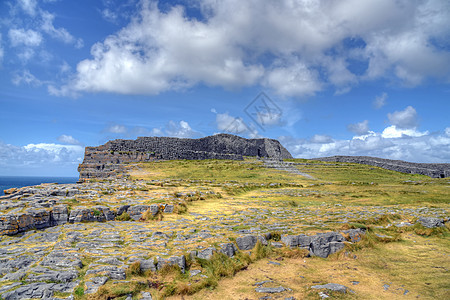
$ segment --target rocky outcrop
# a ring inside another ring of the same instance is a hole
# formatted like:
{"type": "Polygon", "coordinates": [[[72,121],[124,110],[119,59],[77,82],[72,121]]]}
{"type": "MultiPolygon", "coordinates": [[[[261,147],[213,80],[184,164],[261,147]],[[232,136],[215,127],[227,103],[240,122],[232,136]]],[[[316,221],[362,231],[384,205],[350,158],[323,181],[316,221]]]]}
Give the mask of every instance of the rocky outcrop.
{"type": "Polygon", "coordinates": [[[398,160],[392,160],[373,157],[361,156],[332,156],[334,157],[315,158],[312,160],[316,160],[330,162],[339,162],[356,163],[369,165],[379,167],[386,169],[400,172],[405,173],[425,175],[434,178],[443,178],[450,177],[450,163],[414,163],[398,160]]]}
{"type": "Polygon", "coordinates": [[[124,170],[124,163],[144,162],[162,160],[189,159],[187,160],[221,159],[241,160],[246,156],[258,157],[282,160],[292,158],[291,154],[276,140],[264,138],[260,139],[248,139],[228,134],[220,134],[197,139],[191,139],[164,137],[141,137],[135,140],[114,140],[98,147],[86,147],[84,160],[78,169],[80,173],[80,179],[83,180],[94,178],[104,178],[113,177],[124,170]]]}

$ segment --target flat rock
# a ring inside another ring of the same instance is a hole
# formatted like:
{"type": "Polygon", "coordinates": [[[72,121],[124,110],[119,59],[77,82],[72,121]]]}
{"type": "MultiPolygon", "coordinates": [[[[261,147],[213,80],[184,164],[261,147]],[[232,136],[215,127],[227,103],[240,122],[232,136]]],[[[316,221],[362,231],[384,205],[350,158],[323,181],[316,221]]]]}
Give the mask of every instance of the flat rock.
{"type": "Polygon", "coordinates": [[[281,286],[279,287],[259,287],[255,288],[255,291],[258,293],[280,293],[286,291],[286,288],[285,288],[281,286]]]}
{"type": "Polygon", "coordinates": [[[421,224],[425,227],[430,228],[443,227],[444,225],[444,221],[443,219],[428,217],[420,217],[418,221],[421,224]]]}
{"type": "Polygon", "coordinates": [[[342,293],[346,293],[348,291],[354,293],[354,292],[347,287],[343,285],[334,283],[330,283],[323,285],[319,285],[311,286],[312,289],[325,289],[342,293]]]}

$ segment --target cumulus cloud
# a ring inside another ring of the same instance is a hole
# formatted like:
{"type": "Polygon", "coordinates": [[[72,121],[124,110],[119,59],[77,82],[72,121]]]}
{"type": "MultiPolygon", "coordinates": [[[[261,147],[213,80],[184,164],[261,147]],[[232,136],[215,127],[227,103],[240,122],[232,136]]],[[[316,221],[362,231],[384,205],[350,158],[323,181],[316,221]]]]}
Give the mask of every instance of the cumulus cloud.
{"type": "Polygon", "coordinates": [[[398,128],[397,126],[393,125],[384,129],[382,133],[381,134],[382,137],[387,138],[400,138],[405,136],[414,137],[418,137],[426,135],[430,134],[429,133],[428,131],[422,132],[417,131],[415,128],[398,128]]]}
{"type": "MultiPolygon", "coordinates": [[[[411,85],[420,84],[425,78],[430,77],[448,80],[450,76],[450,53],[445,47],[440,47],[448,38],[450,23],[448,16],[448,7],[445,1],[400,1],[380,0],[358,1],[351,0],[335,1],[240,1],[236,0],[224,1],[200,0],[186,3],[199,10],[200,18],[187,15],[183,6],[165,6],[161,10],[156,3],[144,0],[128,25],[91,48],[91,57],[78,63],[75,78],[65,87],[61,87],[61,93],[73,90],[84,92],[109,92],[127,94],[156,94],[170,90],[177,90],[203,84],[231,89],[256,85],[264,86],[283,96],[294,97],[311,95],[329,86],[334,87],[337,94],[345,93],[361,81],[389,78],[411,85]],[[360,41],[352,45],[351,40],[360,41]]],[[[103,10],[105,18],[117,18],[114,12],[103,10]]]]}
{"type": "Polygon", "coordinates": [[[112,124],[106,127],[103,131],[103,133],[110,134],[109,138],[136,138],[142,136],[167,136],[185,138],[189,138],[201,136],[202,134],[191,127],[188,122],[182,120],[178,122],[171,120],[162,127],[148,128],[140,126],[127,126],[119,124],[112,124]]]}
{"type": "Polygon", "coordinates": [[[375,109],[379,109],[386,105],[386,101],[388,96],[385,92],[378,96],[377,96],[373,102],[373,105],[375,109]]]}
{"type": "Polygon", "coordinates": [[[216,122],[217,128],[219,131],[229,133],[236,134],[240,135],[249,133],[251,130],[244,120],[242,118],[238,117],[234,117],[230,115],[227,113],[217,113],[216,116],[216,122]]]}
{"type": "Polygon", "coordinates": [[[364,121],[354,124],[349,124],[347,127],[348,130],[358,135],[363,135],[368,133],[369,131],[369,122],[368,120],[364,120],[364,121]]]}
{"type": "Polygon", "coordinates": [[[62,135],[57,138],[58,141],[64,144],[73,145],[82,145],[82,143],[76,139],[69,135],[62,135]]]}
{"type": "Polygon", "coordinates": [[[42,35],[38,32],[30,29],[26,30],[22,28],[18,28],[20,29],[11,29],[8,31],[8,35],[12,46],[18,46],[22,45],[34,47],[40,45],[42,41],[42,35]]]}
{"type": "Polygon", "coordinates": [[[29,144],[25,146],[17,146],[0,142],[0,169],[7,174],[30,175],[75,175],[78,164],[82,162],[84,151],[84,147],[77,145],[66,145],[47,143],[29,144]]]}
{"type": "Polygon", "coordinates": [[[126,127],[123,125],[114,124],[109,126],[105,129],[106,132],[118,134],[123,134],[127,132],[128,131],[126,127]]]}
{"type": "Polygon", "coordinates": [[[36,15],[37,9],[37,1],[35,0],[19,0],[18,3],[21,8],[27,14],[31,16],[32,16],[36,15]]]}
{"type": "Polygon", "coordinates": [[[414,128],[418,126],[418,118],[416,110],[411,106],[407,106],[404,110],[400,111],[396,111],[393,113],[389,113],[388,116],[389,122],[393,125],[401,129],[407,129],[414,128]]]}
{"type": "Polygon", "coordinates": [[[318,144],[328,144],[332,142],[333,142],[333,140],[331,136],[327,135],[320,135],[316,134],[309,140],[313,143],[318,144]]]}
{"type": "Polygon", "coordinates": [[[178,123],[171,121],[170,120],[166,126],[165,133],[169,136],[173,137],[186,138],[190,138],[201,135],[200,134],[200,133],[192,129],[188,123],[189,122],[181,121],[178,123]]]}
{"type": "Polygon", "coordinates": [[[446,130],[441,133],[434,133],[411,131],[413,130],[402,131],[404,134],[385,134],[390,130],[386,128],[382,133],[378,133],[371,131],[364,135],[356,136],[351,139],[343,140],[330,139],[327,141],[312,139],[308,140],[304,139],[297,139],[287,136],[283,136],[279,138],[280,142],[289,150],[294,157],[305,158],[312,158],[339,155],[347,155],[370,156],[392,159],[396,159],[417,162],[425,162],[448,163],[450,160],[450,130],[446,130]]]}

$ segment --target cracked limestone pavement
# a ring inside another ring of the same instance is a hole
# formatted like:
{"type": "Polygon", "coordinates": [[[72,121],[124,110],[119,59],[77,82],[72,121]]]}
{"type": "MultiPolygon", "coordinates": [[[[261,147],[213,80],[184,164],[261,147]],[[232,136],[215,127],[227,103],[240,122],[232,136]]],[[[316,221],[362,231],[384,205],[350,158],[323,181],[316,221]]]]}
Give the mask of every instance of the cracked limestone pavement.
{"type": "Polygon", "coordinates": [[[107,299],[103,297],[163,298],[184,295],[185,299],[257,299],[264,297],[287,299],[318,298],[341,292],[326,288],[345,286],[339,290],[353,291],[337,296],[352,299],[358,298],[427,297],[445,295],[448,270],[448,181],[398,173],[359,165],[327,163],[289,164],[301,173],[310,173],[314,180],[289,171],[266,167],[261,161],[248,159],[243,161],[178,161],[156,162],[127,166],[130,177],[113,180],[62,185],[48,184],[9,191],[7,195],[0,198],[0,224],[4,234],[0,238],[0,294],[3,299],[107,299]],[[216,261],[241,264],[231,271],[220,269],[216,261]],[[408,275],[402,274],[411,268],[421,268],[422,274],[408,275]],[[426,260],[426,265],[415,265],[418,256],[426,260]],[[405,261],[400,264],[392,264],[399,256],[405,261]],[[382,288],[389,281],[390,289],[382,288]]]}

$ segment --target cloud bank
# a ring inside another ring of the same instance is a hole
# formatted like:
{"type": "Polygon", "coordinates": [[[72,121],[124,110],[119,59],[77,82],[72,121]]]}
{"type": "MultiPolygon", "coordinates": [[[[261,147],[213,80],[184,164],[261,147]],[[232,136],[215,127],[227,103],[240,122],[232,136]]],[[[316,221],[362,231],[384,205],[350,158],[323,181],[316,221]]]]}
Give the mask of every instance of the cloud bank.
{"type": "MultiPolygon", "coordinates": [[[[449,5],[448,1],[411,1],[371,0],[313,1],[269,0],[229,1],[201,0],[187,2],[191,9],[197,9],[199,15],[195,18],[186,14],[186,8],[180,5],[161,9],[156,2],[142,0],[138,11],[127,26],[92,46],[91,57],[79,62],[75,72],[66,85],[58,87],[51,86],[48,91],[55,95],[71,95],[81,92],[107,92],[125,94],[143,94],[154,95],[165,91],[185,89],[201,84],[231,89],[259,85],[285,97],[301,97],[312,95],[328,87],[334,88],[337,94],[345,93],[360,82],[369,80],[384,79],[407,86],[417,86],[429,78],[450,81],[450,54],[448,50],[448,38],[450,30],[449,5]]],[[[60,30],[58,34],[50,27],[43,26],[46,32],[64,41],[73,41],[60,30]]],[[[381,95],[374,104],[378,109],[384,105],[387,96],[381,95]]],[[[38,44],[38,36],[30,40],[38,44]]]]}

